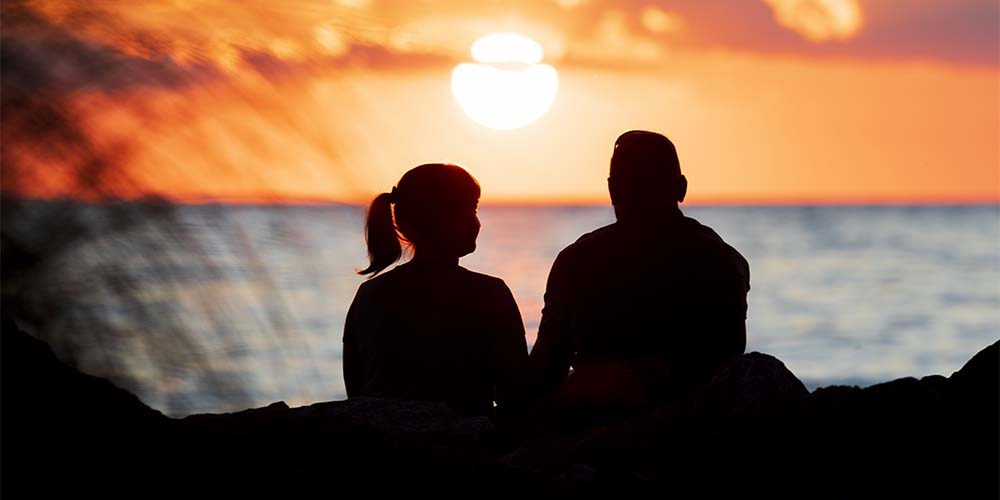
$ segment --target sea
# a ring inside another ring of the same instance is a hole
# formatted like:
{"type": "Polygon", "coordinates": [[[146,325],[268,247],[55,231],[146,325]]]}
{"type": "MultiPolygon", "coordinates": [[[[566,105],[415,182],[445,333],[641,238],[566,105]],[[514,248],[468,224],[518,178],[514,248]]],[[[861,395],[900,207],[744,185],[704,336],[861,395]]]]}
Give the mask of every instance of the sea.
{"type": "MultiPolygon", "coordinates": [[[[57,241],[24,276],[7,274],[4,285],[22,313],[18,319],[31,334],[48,342],[60,359],[84,372],[108,378],[170,416],[237,411],[283,400],[291,407],[345,398],[341,359],[344,316],[362,280],[354,271],[368,264],[363,235],[365,207],[348,205],[168,205],[123,207],[81,203],[57,212],[41,202],[18,230],[40,242],[57,241]]],[[[749,260],[751,272],[748,319],[748,349],[776,356],[810,388],[839,384],[864,386],[908,376],[950,375],[978,351],[1000,338],[1000,208],[996,205],[961,206],[692,206],[682,211],[714,229],[749,260]]],[[[481,206],[482,227],[476,252],[460,260],[463,267],[503,278],[517,299],[531,346],[539,324],[547,275],[556,253],[585,233],[614,221],[611,206],[481,206]]]]}

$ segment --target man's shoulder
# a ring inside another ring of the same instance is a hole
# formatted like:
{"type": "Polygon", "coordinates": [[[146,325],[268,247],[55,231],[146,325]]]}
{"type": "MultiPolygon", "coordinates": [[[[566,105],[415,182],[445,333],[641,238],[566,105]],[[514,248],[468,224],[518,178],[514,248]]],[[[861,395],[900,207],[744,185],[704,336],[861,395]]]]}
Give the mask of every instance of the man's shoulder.
{"type": "Polygon", "coordinates": [[[696,233],[703,238],[720,243],[725,243],[722,237],[711,227],[703,224],[698,220],[688,216],[683,216],[683,223],[688,230],[696,233]]]}
{"type": "Polygon", "coordinates": [[[617,227],[616,222],[583,234],[573,243],[564,248],[561,254],[575,254],[585,252],[589,249],[607,244],[615,238],[617,227]]]}
{"type": "Polygon", "coordinates": [[[723,255],[732,260],[738,262],[740,267],[748,270],[749,265],[744,256],[734,247],[727,242],[712,228],[699,222],[693,218],[685,216],[684,222],[688,229],[694,234],[698,236],[699,246],[704,247],[706,251],[714,248],[715,252],[707,251],[705,255],[723,255]]]}

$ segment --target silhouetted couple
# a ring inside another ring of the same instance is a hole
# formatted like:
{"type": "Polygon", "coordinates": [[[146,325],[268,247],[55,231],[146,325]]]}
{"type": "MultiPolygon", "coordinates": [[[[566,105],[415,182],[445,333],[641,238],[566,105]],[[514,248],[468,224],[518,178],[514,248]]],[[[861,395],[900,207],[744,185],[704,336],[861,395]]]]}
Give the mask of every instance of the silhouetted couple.
{"type": "Polygon", "coordinates": [[[462,413],[480,415],[544,408],[558,414],[624,415],[684,396],[703,387],[727,358],[744,353],[749,269],[746,260],[711,229],[683,215],[677,205],[685,199],[687,187],[673,143],[654,132],[630,131],[617,138],[612,156],[608,184],[617,222],[584,235],[558,255],[549,274],[539,335],[529,357],[521,316],[510,290],[501,279],[469,271],[458,265],[459,258],[474,251],[480,226],[476,213],[481,188],[473,177],[457,165],[425,164],[408,171],[390,193],[379,194],[371,204],[365,229],[371,265],[360,273],[377,275],[362,284],[347,315],[344,339],[344,375],[349,398],[363,396],[446,402],[462,413]],[[402,256],[401,238],[413,248],[412,260],[379,275],[402,256]]]}

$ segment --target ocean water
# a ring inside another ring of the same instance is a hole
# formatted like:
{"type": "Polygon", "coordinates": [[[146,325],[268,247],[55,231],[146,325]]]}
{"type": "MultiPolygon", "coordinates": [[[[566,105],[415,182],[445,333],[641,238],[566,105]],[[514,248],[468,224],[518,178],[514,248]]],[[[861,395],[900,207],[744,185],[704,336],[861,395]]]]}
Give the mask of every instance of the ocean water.
{"type": "MultiPolygon", "coordinates": [[[[353,271],[367,265],[362,233],[364,208],[353,206],[310,206],[183,205],[124,224],[110,224],[101,206],[86,206],[74,211],[93,230],[47,261],[20,296],[23,308],[41,318],[32,333],[50,342],[58,356],[86,372],[106,377],[137,394],[144,402],[171,415],[238,410],[283,400],[292,406],[345,398],[341,369],[341,338],[345,313],[361,280],[353,271]]],[[[685,207],[685,213],[712,227],[750,261],[752,289],[749,296],[748,349],[777,356],[810,388],[833,384],[865,385],[906,376],[949,375],[979,350],[1000,338],[1000,209],[996,206],[685,207]]],[[[517,298],[531,345],[540,319],[545,281],[555,254],[582,234],[613,221],[611,207],[484,207],[479,210],[483,226],[475,253],[461,260],[464,267],[503,278],[517,298]]],[[[35,230],[47,231],[43,220],[35,230]]]]}

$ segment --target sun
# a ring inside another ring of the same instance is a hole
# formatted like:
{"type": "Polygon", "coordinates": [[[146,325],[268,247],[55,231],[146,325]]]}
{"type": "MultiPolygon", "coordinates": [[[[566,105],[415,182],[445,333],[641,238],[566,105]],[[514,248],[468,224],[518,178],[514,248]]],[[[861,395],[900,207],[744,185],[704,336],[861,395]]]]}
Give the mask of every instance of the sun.
{"type": "Polygon", "coordinates": [[[452,74],[452,89],[454,97],[467,116],[479,124],[498,130],[507,130],[523,127],[539,119],[549,108],[554,101],[558,85],[557,71],[551,66],[539,63],[543,57],[542,47],[535,41],[521,35],[510,33],[499,33],[480,38],[472,45],[471,54],[478,63],[462,63],[455,67],[452,74]]]}

